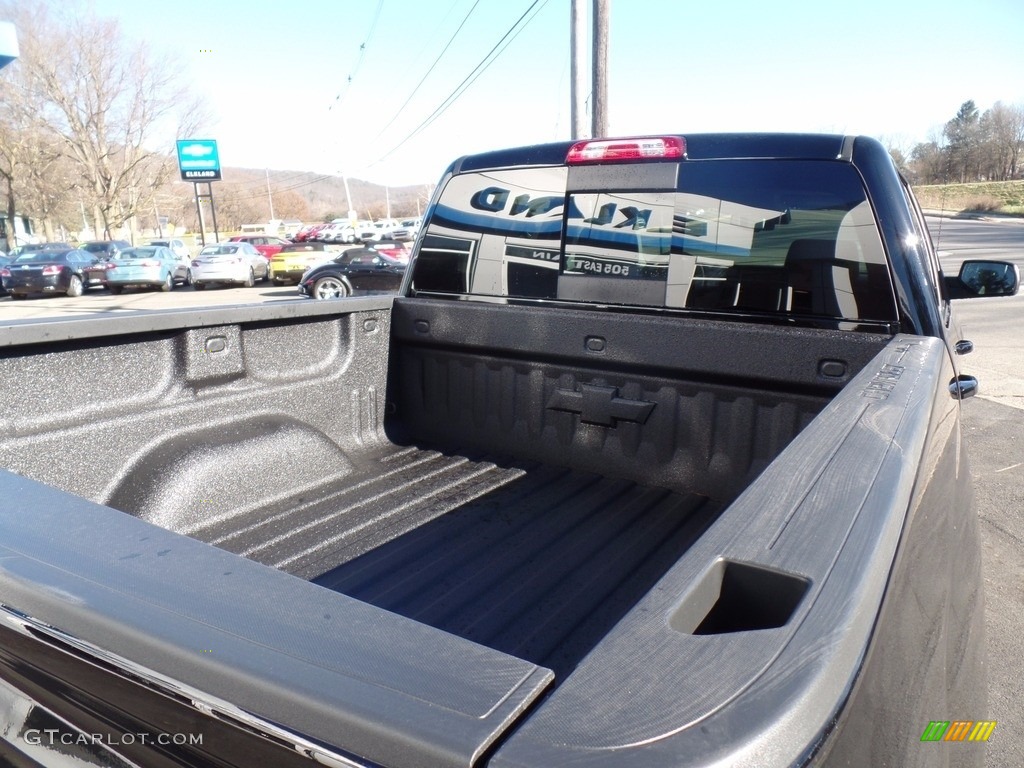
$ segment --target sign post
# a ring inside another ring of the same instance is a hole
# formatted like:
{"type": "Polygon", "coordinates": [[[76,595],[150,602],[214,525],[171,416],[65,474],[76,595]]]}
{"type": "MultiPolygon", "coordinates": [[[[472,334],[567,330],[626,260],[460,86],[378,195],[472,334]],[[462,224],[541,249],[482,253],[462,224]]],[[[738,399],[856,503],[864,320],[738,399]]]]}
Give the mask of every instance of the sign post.
{"type": "Polygon", "coordinates": [[[201,243],[205,247],[205,223],[201,203],[202,198],[209,198],[213,221],[215,240],[219,240],[215,209],[211,182],[222,180],[219,154],[216,140],[208,139],[188,139],[177,141],[177,156],[181,181],[193,182],[198,216],[200,225],[201,243]],[[207,189],[206,194],[200,194],[198,186],[205,182],[207,189]]]}

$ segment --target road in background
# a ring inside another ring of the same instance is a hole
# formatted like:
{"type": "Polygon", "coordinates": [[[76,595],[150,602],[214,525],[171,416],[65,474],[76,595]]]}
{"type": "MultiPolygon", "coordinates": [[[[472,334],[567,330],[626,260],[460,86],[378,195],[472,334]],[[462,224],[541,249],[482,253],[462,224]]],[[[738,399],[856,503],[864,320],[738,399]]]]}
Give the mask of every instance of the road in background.
{"type": "MultiPolygon", "coordinates": [[[[1015,297],[956,301],[955,310],[964,338],[975,342],[975,351],[959,360],[962,372],[977,377],[980,383],[979,396],[1024,410],[1024,292],[1015,297]]],[[[945,219],[936,217],[927,221],[936,243],[943,269],[949,275],[956,275],[962,261],[970,259],[998,259],[1015,262],[1024,275],[1024,219],[992,220],[945,219]]]]}

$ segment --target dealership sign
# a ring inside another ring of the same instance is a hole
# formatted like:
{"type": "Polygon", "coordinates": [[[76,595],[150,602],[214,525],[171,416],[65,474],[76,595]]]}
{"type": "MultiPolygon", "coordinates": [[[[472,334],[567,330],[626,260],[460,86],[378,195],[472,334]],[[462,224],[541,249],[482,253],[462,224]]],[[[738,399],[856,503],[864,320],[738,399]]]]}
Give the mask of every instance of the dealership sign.
{"type": "Polygon", "coordinates": [[[177,140],[177,154],[181,180],[194,182],[205,181],[216,181],[221,180],[221,171],[220,160],[216,140],[208,139],[177,140]]]}

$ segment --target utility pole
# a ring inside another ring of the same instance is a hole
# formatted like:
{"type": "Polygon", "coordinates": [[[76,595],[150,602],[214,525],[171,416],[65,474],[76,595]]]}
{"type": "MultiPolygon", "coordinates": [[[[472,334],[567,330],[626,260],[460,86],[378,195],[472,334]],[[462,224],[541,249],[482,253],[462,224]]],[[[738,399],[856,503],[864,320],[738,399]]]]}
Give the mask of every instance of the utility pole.
{"type": "Polygon", "coordinates": [[[356,224],[358,217],[351,195],[347,178],[347,176],[342,172],[342,178],[345,190],[346,200],[348,207],[347,215],[349,220],[352,225],[356,224]]]}
{"type": "Polygon", "coordinates": [[[570,22],[571,42],[571,140],[585,139],[587,130],[586,119],[586,100],[589,93],[585,80],[585,45],[586,33],[585,0],[571,0],[571,18],[570,22]]]}
{"type": "Polygon", "coordinates": [[[266,180],[270,213],[270,222],[274,221],[276,217],[275,217],[272,199],[271,190],[269,179],[269,169],[265,167],[266,180]]]}
{"type": "Polygon", "coordinates": [[[155,194],[152,200],[155,218],[156,228],[158,238],[163,238],[163,229],[161,221],[158,207],[155,194]]]}
{"type": "Polygon", "coordinates": [[[199,220],[201,240],[201,245],[205,247],[206,243],[206,227],[204,215],[201,203],[201,199],[198,190],[199,186],[199,182],[193,182],[194,186],[194,193],[198,218],[199,220]]]}
{"type": "Polygon", "coordinates": [[[598,138],[608,136],[607,105],[607,76],[609,0],[593,0],[593,54],[592,58],[593,76],[592,109],[592,138],[598,138]]]}

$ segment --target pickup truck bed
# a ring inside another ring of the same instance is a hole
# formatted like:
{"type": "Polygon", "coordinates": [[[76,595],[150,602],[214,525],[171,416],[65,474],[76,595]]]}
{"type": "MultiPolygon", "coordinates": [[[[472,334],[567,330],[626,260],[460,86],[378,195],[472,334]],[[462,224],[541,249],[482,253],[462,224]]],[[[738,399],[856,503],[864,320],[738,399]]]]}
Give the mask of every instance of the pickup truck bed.
{"type": "MultiPolygon", "coordinates": [[[[330,318],[303,327],[312,340],[299,369],[262,370],[259,352],[295,328],[288,323],[244,323],[136,336],[115,347],[102,340],[71,342],[57,356],[68,371],[70,391],[90,389],[98,354],[115,393],[144,369],[145,380],[169,384],[143,398],[121,396],[115,413],[104,396],[47,419],[48,403],[18,411],[0,451],[8,467],[36,458],[25,473],[168,528],[396,613],[554,670],[560,682],[690,547],[721,511],[889,340],[881,336],[707,321],[679,331],[678,323],[646,317],[505,307],[512,321],[488,332],[478,306],[398,298],[389,319],[394,325],[390,380],[366,383],[366,370],[345,370],[346,359],[368,360],[389,330],[388,315],[373,310],[330,318]],[[30,435],[68,450],[88,446],[83,472],[65,474],[67,464],[49,462],[50,451],[19,452],[30,435]],[[639,423],[604,412],[617,397],[652,403],[641,439],[639,423]],[[238,369],[226,375],[228,353],[191,353],[219,338],[238,339],[238,369]],[[595,383],[594,405],[553,402],[579,380],[595,383]],[[519,362],[532,352],[531,336],[566,340],[547,344],[545,359],[526,367],[519,362]],[[644,367],[635,363],[653,335],[666,341],[661,358],[644,367]],[[586,417],[616,425],[591,428],[562,407],[597,409],[586,417]],[[761,359],[786,361],[760,370],[749,362],[755,346],[761,359]],[[603,339],[602,351],[588,351],[583,339],[603,339]],[[126,463],[106,459],[105,450],[133,457],[126,463]],[[85,431],[92,439],[74,443],[65,437],[85,431]],[[825,362],[810,341],[830,350],[825,362]]],[[[10,387],[33,391],[49,366],[45,356],[13,359],[4,368],[10,387]]]]}

